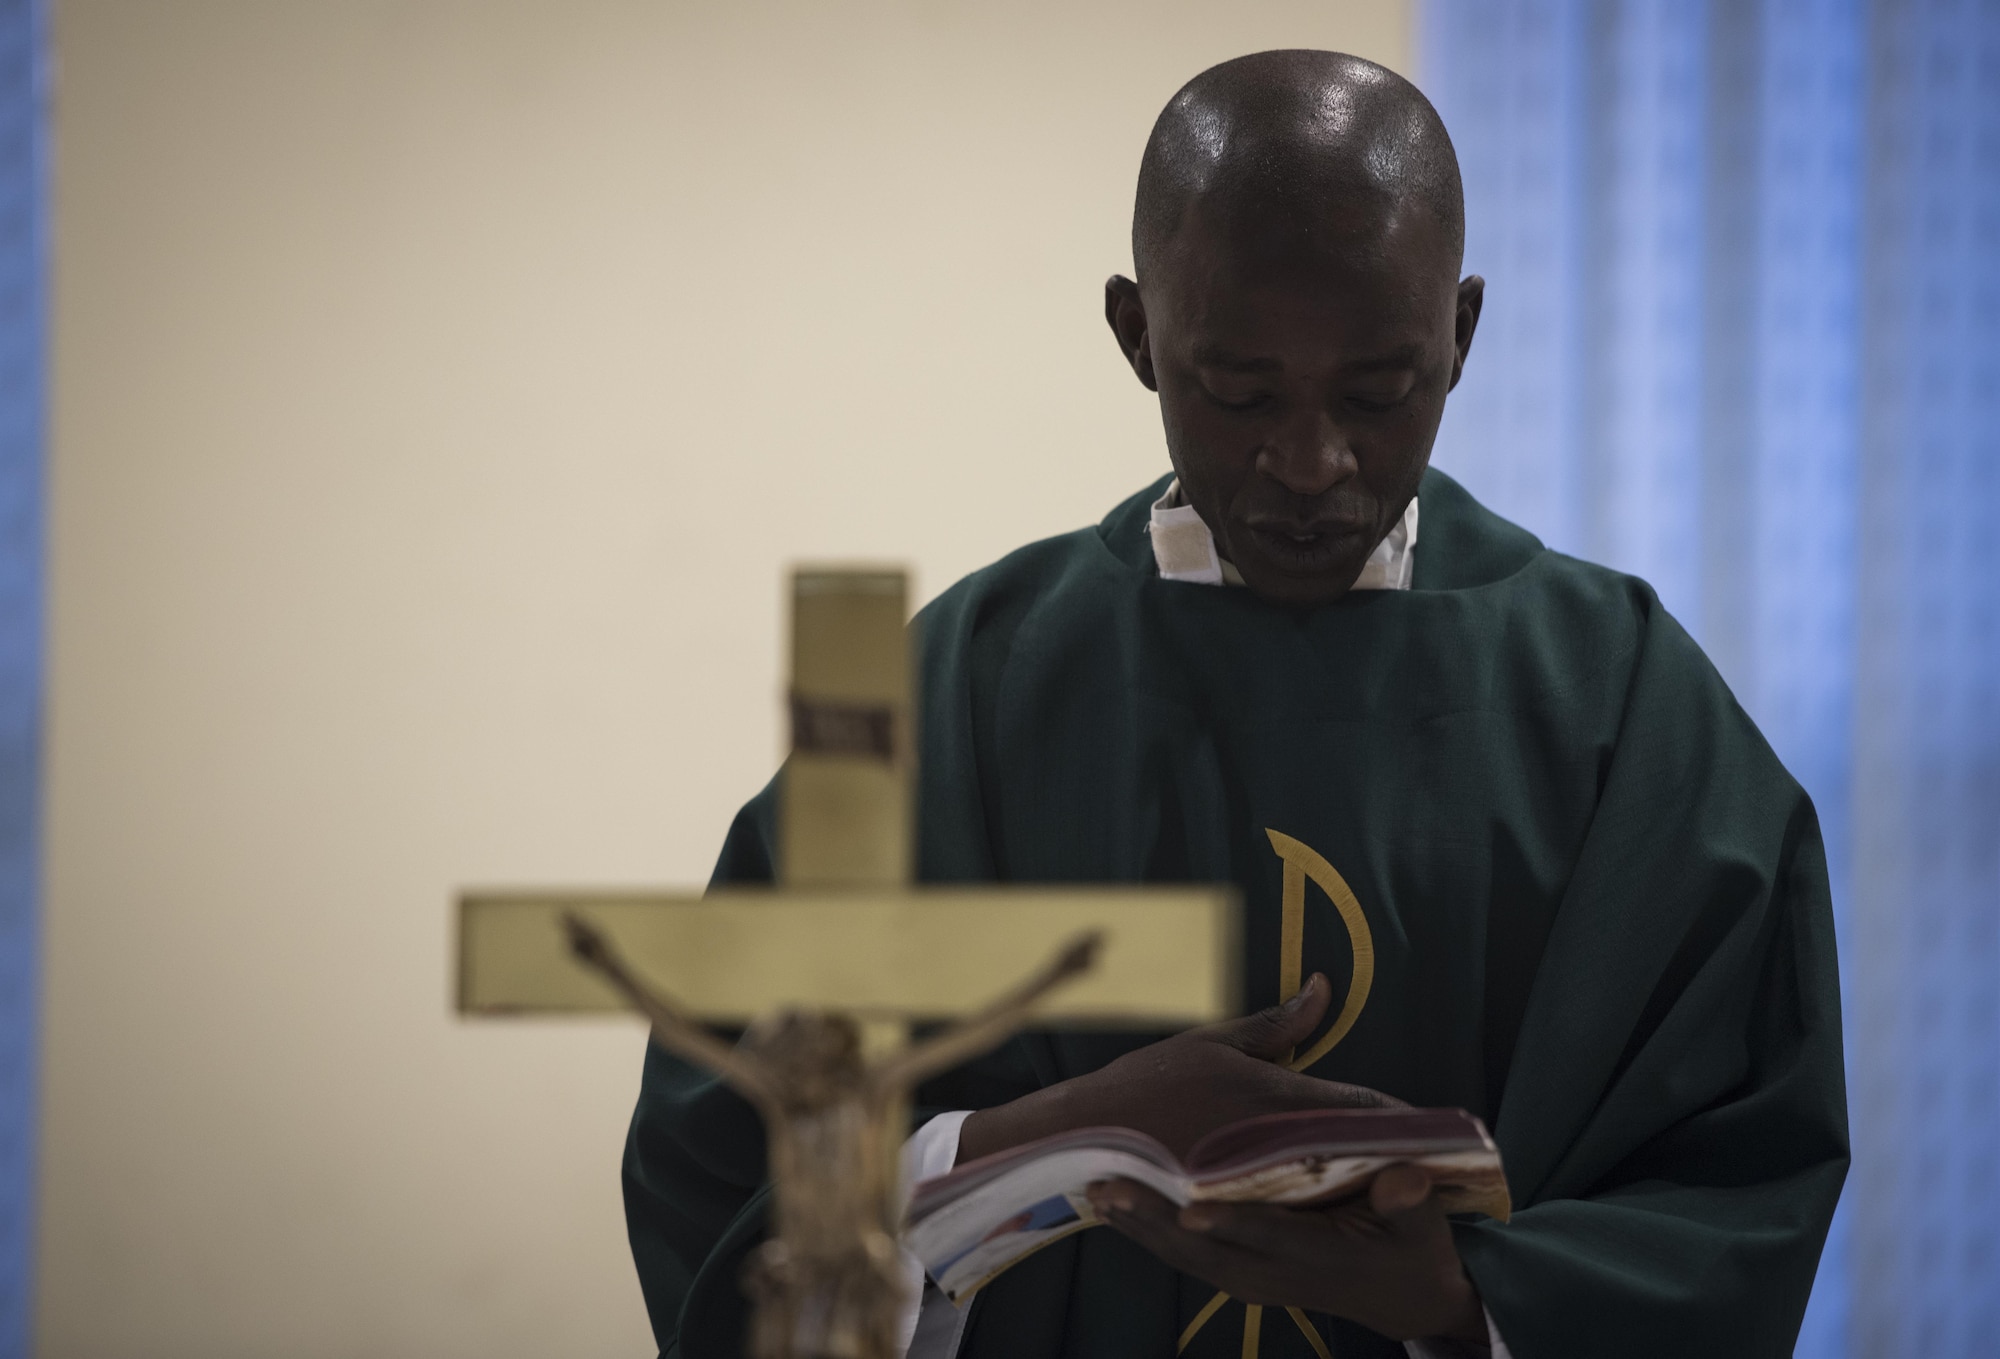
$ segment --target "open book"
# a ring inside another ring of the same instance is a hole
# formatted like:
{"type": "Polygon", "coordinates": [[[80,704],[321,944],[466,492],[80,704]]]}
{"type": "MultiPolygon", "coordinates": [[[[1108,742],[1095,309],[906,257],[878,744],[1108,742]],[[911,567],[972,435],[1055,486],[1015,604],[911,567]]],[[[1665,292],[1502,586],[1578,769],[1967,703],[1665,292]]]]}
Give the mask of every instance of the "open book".
{"type": "Polygon", "coordinates": [[[1463,1110],[1394,1108],[1311,1111],[1261,1116],[1224,1127],[1199,1142],[1182,1162],[1148,1135],[1118,1127],[1085,1128],[1036,1141],[964,1165],[916,1186],[906,1219],[904,1243],[953,1302],[962,1301],[1024,1256],[1068,1234],[1097,1223],[1085,1193],[1090,1183],[1123,1177],[1148,1186],[1179,1205],[1196,1200],[1259,1201],[1299,1207],[1332,1203],[1362,1191],[1375,1172],[1395,1162],[1410,1162],[1427,1170],[1446,1212],[1478,1212],[1505,1220],[1511,1208],[1499,1152],[1480,1120],[1463,1110]]]}

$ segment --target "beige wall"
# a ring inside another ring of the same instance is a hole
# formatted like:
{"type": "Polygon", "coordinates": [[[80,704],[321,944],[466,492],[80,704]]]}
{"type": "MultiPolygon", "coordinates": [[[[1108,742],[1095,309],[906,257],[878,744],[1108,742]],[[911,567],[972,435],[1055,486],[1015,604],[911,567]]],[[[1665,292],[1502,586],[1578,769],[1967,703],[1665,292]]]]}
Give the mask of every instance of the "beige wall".
{"type": "Polygon", "coordinates": [[[1340,46],[1406,66],[1404,0],[1033,4],[191,3],[60,0],[58,38],[53,565],[40,1353],[95,1358],[630,1355],[650,1351],[620,1219],[615,1166],[642,1040],[625,1024],[463,1025],[446,1013],[446,903],[459,883],[694,883],[775,756],[779,569],[790,557],[855,555],[915,562],[926,595],[1017,544],[1087,522],[1163,468],[1154,409],[1101,330],[1100,280],[1126,265],[1129,188],[1149,119],[1179,81],[1213,60],[1270,45],[1340,46]]]}

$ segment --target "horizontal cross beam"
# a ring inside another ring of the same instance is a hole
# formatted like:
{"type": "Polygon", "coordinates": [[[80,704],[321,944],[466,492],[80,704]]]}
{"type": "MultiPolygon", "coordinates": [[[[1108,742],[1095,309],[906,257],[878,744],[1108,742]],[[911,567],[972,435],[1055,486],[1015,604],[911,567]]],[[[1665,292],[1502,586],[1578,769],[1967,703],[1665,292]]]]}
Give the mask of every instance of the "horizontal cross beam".
{"type": "Polygon", "coordinates": [[[1086,930],[1105,935],[1096,967],[1036,1007],[1040,1022],[1130,1029],[1175,1028],[1227,1018],[1239,1011],[1238,908],[1234,892],[1221,887],[1014,887],[719,890],[704,895],[508,891],[463,894],[458,908],[458,1010],[471,1014],[627,1012],[623,997],[571,955],[560,924],[569,911],[601,928],[639,977],[705,1021],[738,1025],[777,1008],[839,1009],[861,1016],[943,1021],[969,1015],[1086,930]]]}

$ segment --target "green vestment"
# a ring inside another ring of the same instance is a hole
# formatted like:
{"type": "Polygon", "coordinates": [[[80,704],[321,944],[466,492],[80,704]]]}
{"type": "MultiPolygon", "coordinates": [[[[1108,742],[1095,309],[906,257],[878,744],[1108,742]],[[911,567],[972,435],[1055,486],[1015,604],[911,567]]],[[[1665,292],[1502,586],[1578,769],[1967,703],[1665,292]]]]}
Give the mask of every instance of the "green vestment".
{"type": "MultiPolygon", "coordinates": [[[[1837,986],[1825,859],[1814,811],[1700,651],[1642,582],[1547,550],[1433,469],[1421,485],[1422,533],[1411,590],[1361,592],[1303,613],[1238,590],[1160,580],[1144,528],[1158,485],[1119,505],[1100,526],[1032,545],[957,584],[921,615],[920,871],[927,882],[1235,881],[1246,896],[1246,1000],[1259,1007],[1276,999],[1283,863],[1268,831],[1297,839],[1324,858],[1359,903],[1373,948],[1374,982],[1356,1022],[1311,1073],[1482,1115],[1502,1149],[1517,1210],[1510,1224],[1469,1220],[1454,1227],[1463,1261],[1515,1357],[1789,1355],[1848,1159],[1837,986]]],[[[632,1246],[662,1351],[692,1359],[739,1354],[745,1315],[737,1274],[764,1227],[764,1144],[756,1116],[716,1079],[651,1048],[623,1169],[632,1246]]],[[[968,1359],[1164,1359],[1214,1290],[1169,1270],[1107,1228],[1063,1239],[996,1280],[977,1299],[961,1353],[968,1359]]],[[[918,1092],[920,1113],[985,1106],[1098,1067],[1145,1037],[1032,1032],[918,1092]]],[[[1348,993],[1354,941],[1322,886],[1307,885],[1303,963],[1348,993]]],[[[771,877],[773,796],[768,788],[740,814],[721,853],[717,882],[771,877]]],[[[1246,1309],[1230,1302],[1193,1339],[1189,1359],[1240,1355],[1246,1309]]],[[[1402,1356],[1403,1348],[1350,1323],[1309,1317],[1337,1356],[1402,1356]]],[[[1309,1359],[1315,1350],[1283,1310],[1261,1318],[1266,1359],[1309,1359]]]]}

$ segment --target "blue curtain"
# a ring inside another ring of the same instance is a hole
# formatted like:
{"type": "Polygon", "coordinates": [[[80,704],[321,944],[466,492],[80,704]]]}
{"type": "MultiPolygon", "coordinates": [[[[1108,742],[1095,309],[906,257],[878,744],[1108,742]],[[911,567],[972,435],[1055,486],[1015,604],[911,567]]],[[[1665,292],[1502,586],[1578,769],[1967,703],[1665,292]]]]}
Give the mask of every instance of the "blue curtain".
{"type": "Polygon", "coordinates": [[[45,101],[42,12],[33,0],[0,0],[0,1357],[28,1354],[32,1313],[39,976],[38,869],[42,648],[42,606],[45,197],[44,160],[45,101]]]}
{"type": "Polygon", "coordinates": [[[1423,0],[1418,75],[1454,135],[1467,180],[1467,269],[1489,280],[1481,334],[1441,432],[1436,459],[1490,504],[1562,549],[1645,576],[1697,636],[1817,805],[1829,837],[1841,939],[1856,1159],[1798,1352],[1814,1356],[1985,1356],[2000,1353],[2000,649],[2000,3],[1960,0],[1423,0]]]}

